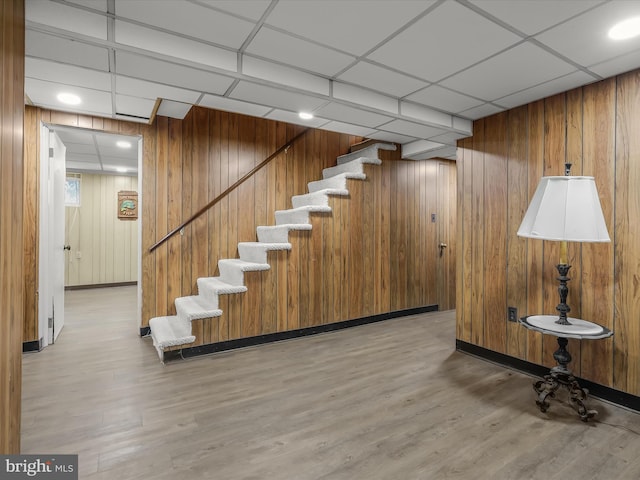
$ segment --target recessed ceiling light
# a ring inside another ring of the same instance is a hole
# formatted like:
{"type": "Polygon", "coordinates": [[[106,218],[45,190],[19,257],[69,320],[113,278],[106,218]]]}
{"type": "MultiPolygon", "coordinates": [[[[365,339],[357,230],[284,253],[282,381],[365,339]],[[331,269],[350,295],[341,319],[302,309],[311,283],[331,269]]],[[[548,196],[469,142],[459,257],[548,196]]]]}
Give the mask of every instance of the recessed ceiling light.
{"type": "Polygon", "coordinates": [[[611,39],[618,40],[623,40],[631,38],[640,35],[640,17],[635,17],[620,22],[615,25],[609,30],[608,34],[611,39]]]}
{"type": "Polygon", "coordinates": [[[64,92],[57,95],[57,99],[62,103],[63,103],[71,105],[77,105],[81,103],[81,98],[78,96],[74,94],[66,92],[64,92]]]}
{"type": "Polygon", "coordinates": [[[131,143],[127,141],[117,141],[116,144],[118,147],[123,148],[131,148],[131,143]]]}
{"type": "Polygon", "coordinates": [[[121,173],[126,173],[127,171],[127,169],[123,167],[117,167],[116,170],[121,173]]]}
{"type": "Polygon", "coordinates": [[[300,112],[299,115],[300,118],[304,120],[309,120],[314,118],[313,114],[306,112],[300,112]]]}

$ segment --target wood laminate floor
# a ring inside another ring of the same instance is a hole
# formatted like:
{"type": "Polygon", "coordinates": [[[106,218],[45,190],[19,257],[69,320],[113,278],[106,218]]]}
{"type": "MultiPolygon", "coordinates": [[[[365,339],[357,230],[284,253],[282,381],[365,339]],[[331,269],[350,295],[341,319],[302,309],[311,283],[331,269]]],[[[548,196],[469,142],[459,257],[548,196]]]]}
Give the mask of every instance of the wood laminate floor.
{"type": "Polygon", "coordinates": [[[454,312],[434,313],[401,318],[336,332],[178,361],[162,366],[149,338],[137,337],[135,286],[67,292],[67,323],[57,343],[38,353],[24,354],[22,453],[79,453],[80,479],[126,480],[131,479],[299,480],[522,479],[640,479],[640,415],[590,398],[589,404],[600,412],[595,422],[583,423],[565,403],[554,399],[547,415],[537,411],[530,377],[455,351],[454,312]]]}

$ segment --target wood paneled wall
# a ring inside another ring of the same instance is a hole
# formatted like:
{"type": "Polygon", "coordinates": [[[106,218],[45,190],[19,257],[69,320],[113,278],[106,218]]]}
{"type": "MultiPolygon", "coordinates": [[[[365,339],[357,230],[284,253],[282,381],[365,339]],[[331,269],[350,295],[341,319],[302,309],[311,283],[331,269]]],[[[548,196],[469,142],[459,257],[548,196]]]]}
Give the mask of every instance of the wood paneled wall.
{"type": "Polygon", "coordinates": [[[640,252],[640,238],[636,232],[640,216],[640,71],[634,71],[485,118],[474,122],[474,136],[459,142],[458,165],[458,258],[457,339],[542,365],[555,365],[552,355],[557,346],[555,337],[543,336],[507,321],[507,306],[517,306],[519,315],[553,314],[558,301],[555,263],[559,260],[558,243],[517,238],[516,232],[539,180],[544,175],[564,175],[564,162],[573,163],[571,174],[595,176],[612,244],[569,244],[570,277],[568,302],[571,316],[597,322],[613,330],[615,335],[607,340],[587,341],[571,340],[568,348],[573,357],[571,368],[581,377],[635,395],[640,395],[640,292],[637,287],[640,252]]]}
{"type": "MultiPolygon", "coordinates": [[[[349,181],[350,198],[331,198],[332,214],[312,214],[313,231],[290,233],[291,252],[270,252],[271,270],[244,274],[249,292],[221,297],[222,318],[193,321],[198,345],[331,323],[396,310],[438,303],[437,266],[451,260],[454,254],[438,257],[437,223],[431,223],[428,212],[438,209],[438,164],[455,179],[455,168],[452,162],[427,161],[423,162],[399,161],[399,152],[384,153],[388,160],[380,167],[367,167],[367,181],[349,181]]],[[[182,122],[159,117],[155,169],[144,167],[144,185],[155,185],[155,190],[145,188],[144,217],[156,219],[143,226],[143,284],[155,286],[154,297],[143,306],[142,325],[146,326],[151,317],[175,313],[174,299],[179,296],[195,294],[197,277],[218,275],[217,261],[222,258],[236,258],[238,241],[256,241],[256,226],[275,224],[275,211],[291,208],[291,196],[306,193],[306,183],[321,178],[322,169],[336,164],[336,156],[346,153],[359,138],[314,129],[264,169],[187,228],[151,254],[147,252],[150,238],[156,241],[296,134],[300,128],[275,122],[195,107],[182,122]]],[[[443,198],[450,199],[451,191],[447,182],[443,198]]]]}
{"type": "Polygon", "coordinates": [[[138,281],[138,220],[120,220],[117,215],[117,200],[119,191],[138,191],[137,177],[118,175],[99,175],[82,173],[81,178],[81,203],[79,207],[66,207],[65,220],[65,243],[72,248],[66,254],[65,285],[71,286],[105,284],[138,281]]]}
{"type": "MultiPolygon", "coordinates": [[[[368,177],[364,182],[350,181],[351,197],[332,199],[333,214],[314,214],[312,232],[291,232],[292,252],[270,252],[271,271],[246,274],[248,293],[222,296],[223,317],[193,322],[199,344],[288,330],[425,305],[440,304],[442,309],[453,308],[455,277],[455,242],[451,225],[455,225],[455,163],[443,161],[400,161],[398,152],[383,152],[384,165],[367,167],[368,177]],[[442,257],[437,253],[440,240],[450,245],[442,257]],[[446,278],[446,287],[438,289],[438,278],[446,278]],[[437,222],[431,222],[430,213],[436,213],[437,222]]],[[[299,132],[301,128],[277,122],[196,107],[182,120],[158,117],[152,126],[30,108],[26,110],[27,177],[37,183],[39,121],[143,136],[142,190],[140,200],[142,228],[142,327],[153,317],[175,313],[174,298],[196,293],[196,279],[202,276],[217,275],[217,260],[238,257],[237,242],[256,240],[256,226],[275,224],[275,211],[291,208],[291,195],[306,193],[307,182],[320,179],[323,168],[335,165],[337,158],[362,138],[314,129],[228,197],[151,254],[148,248],[299,132]]],[[[36,256],[28,254],[25,341],[37,338],[35,287],[37,280],[36,256]]],[[[28,232],[37,240],[37,231],[28,232]]]]}
{"type": "Polygon", "coordinates": [[[23,307],[23,289],[22,282],[23,270],[21,253],[23,246],[23,226],[26,220],[23,213],[23,115],[24,93],[24,0],[0,2],[0,454],[14,454],[19,452],[20,446],[21,392],[22,373],[21,366],[23,307]]]}

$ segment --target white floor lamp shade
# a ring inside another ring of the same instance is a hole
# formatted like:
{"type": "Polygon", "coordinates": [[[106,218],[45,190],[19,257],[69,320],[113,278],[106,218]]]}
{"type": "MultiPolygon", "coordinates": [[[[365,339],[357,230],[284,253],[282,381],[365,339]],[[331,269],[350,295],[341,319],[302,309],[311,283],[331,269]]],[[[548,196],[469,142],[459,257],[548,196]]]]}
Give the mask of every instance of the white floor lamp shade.
{"type": "Polygon", "coordinates": [[[550,176],[542,178],[517,233],[518,236],[543,240],[585,242],[609,242],[610,240],[599,199],[594,178],[586,176],[550,176]]]}

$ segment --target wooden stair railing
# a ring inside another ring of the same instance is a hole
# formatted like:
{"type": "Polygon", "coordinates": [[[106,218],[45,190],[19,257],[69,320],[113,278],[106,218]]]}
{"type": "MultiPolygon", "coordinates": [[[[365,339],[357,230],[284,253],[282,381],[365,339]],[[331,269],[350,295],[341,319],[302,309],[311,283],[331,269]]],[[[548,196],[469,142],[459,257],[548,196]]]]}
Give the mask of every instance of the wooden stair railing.
{"type": "Polygon", "coordinates": [[[281,153],[290,147],[299,139],[309,131],[309,127],[305,129],[275,151],[272,154],[230,186],[223,192],[194,214],[187,220],[169,232],[149,249],[149,253],[151,253],[170,238],[199,217],[224,198],[231,192],[260,170],[281,153]]]}

